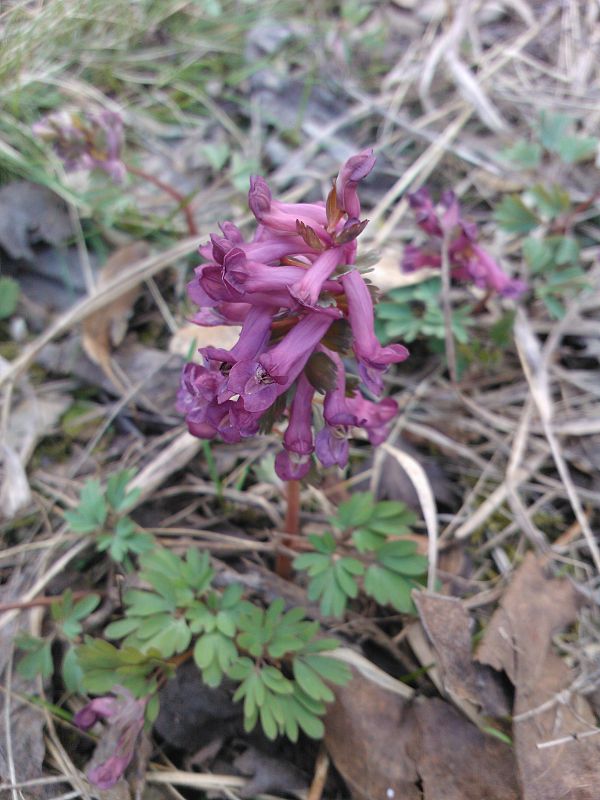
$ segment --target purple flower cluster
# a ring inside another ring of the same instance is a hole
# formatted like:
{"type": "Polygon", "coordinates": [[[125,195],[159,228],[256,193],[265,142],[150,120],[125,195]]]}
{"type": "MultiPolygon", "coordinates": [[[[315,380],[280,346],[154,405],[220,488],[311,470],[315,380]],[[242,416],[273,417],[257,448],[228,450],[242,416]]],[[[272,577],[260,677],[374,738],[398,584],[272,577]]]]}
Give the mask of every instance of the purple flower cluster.
{"type": "Polygon", "coordinates": [[[326,202],[287,204],[273,199],[267,183],[260,177],[250,178],[249,206],[259,224],[251,241],[245,241],[237,227],[228,221],[199,251],[207,261],[196,269],[196,277],[188,286],[189,297],[200,309],[193,320],[201,325],[242,324],[239,339],[230,351],[214,347],[201,348],[202,364],[189,363],[184,368],[177,402],[192,435],[207,439],[219,436],[226,442],[237,442],[267,428],[287,412],[288,423],[275,464],[278,475],[285,480],[302,478],[309,471],[313,452],[324,466],[347,464],[348,440],[353,428],[362,427],[373,444],[383,441],[397,408],[394,400],[370,401],[359,390],[357,381],[347,381],[343,356],[356,358],[359,378],[373,396],[379,396],[383,389],[382,375],[390,364],[405,360],[409,352],[400,344],[382,347],[375,336],[372,292],[355,267],[357,238],[368,222],[360,219],[361,210],[357,190],[358,182],[369,174],[375,162],[371,149],[349,158],[342,167],[326,202]],[[313,430],[313,402],[316,392],[323,393],[323,423],[315,437],[313,430]]]}
{"type": "Polygon", "coordinates": [[[50,114],[33,125],[33,133],[44,141],[52,145],[58,156],[63,160],[66,171],[100,169],[107,173],[115,183],[122,182],[126,173],[126,168],[121,159],[121,152],[123,145],[123,121],[119,114],[105,109],[97,113],[79,113],[62,111],[50,114]]]}
{"type": "Polygon", "coordinates": [[[90,729],[98,720],[108,720],[117,733],[117,739],[113,754],[103,763],[89,771],[88,776],[91,783],[102,789],[109,789],[121,778],[134,756],[139,735],[143,729],[145,709],[147,698],[138,700],[124,687],[117,686],[112,690],[114,694],[96,698],[74,715],[74,724],[84,730],[90,729]]]}
{"type": "Polygon", "coordinates": [[[442,262],[441,243],[445,236],[449,237],[448,254],[453,278],[474,283],[477,287],[496,292],[508,298],[516,298],[528,287],[523,281],[509,277],[487,251],[478,245],[478,233],[476,224],[466,220],[461,216],[461,210],[455,195],[452,191],[443,192],[441,198],[439,211],[434,205],[427,189],[422,187],[416,192],[408,195],[409,202],[415,213],[418,226],[430,237],[428,243],[421,247],[410,245],[405,248],[402,263],[403,272],[411,272],[424,267],[440,267],[442,262]]]}

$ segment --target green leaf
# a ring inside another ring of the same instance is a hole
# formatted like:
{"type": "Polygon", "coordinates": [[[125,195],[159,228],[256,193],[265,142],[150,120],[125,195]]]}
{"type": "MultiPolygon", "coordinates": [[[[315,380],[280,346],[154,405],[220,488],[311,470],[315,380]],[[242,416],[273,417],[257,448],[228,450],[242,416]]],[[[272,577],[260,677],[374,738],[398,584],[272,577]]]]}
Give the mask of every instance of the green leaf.
{"type": "Polygon", "coordinates": [[[52,676],[54,669],[51,648],[51,641],[37,638],[38,637],[19,637],[16,642],[17,646],[21,649],[26,650],[26,654],[18,661],[16,669],[19,674],[26,679],[32,680],[39,675],[45,680],[52,676]]]}
{"type": "Polygon", "coordinates": [[[158,716],[160,709],[160,700],[158,694],[154,694],[149,700],[146,705],[145,710],[145,717],[147,722],[151,724],[155,722],[158,716]]]}
{"type": "Polygon", "coordinates": [[[120,513],[126,510],[132,506],[141,494],[141,489],[137,488],[127,492],[127,485],[131,481],[135,474],[135,470],[131,469],[124,469],[114,474],[108,479],[106,491],[106,495],[108,502],[113,510],[120,513]]]}
{"type": "Polygon", "coordinates": [[[139,618],[133,617],[126,617],[111,623],[104,629],[104,635],[110,639],[120,639],[138,629],[141,621],[139,618]]]}
{"type": "Polygon", "coordinates": [[[65,518],[69,524],[71,530],[77,533],[90,533],[102,528],[105,522],[107,514],[107,506],[102,492],[102,488],[100,482],[96,480],[88,480],[81,491],[79,504],[75,510],[65,512],[65,518]]]}
{"type": "Polygon", "coordinates": [[[83,672],[80,666],[75,649],[71,647],[66,650],[63,660],[62,667],[62,675],[64,684],[67,691],[73,693],[82,691],[83,685],[83,672]]]}
{"type": "Polygon", "coordinates": [[[580,254],[580,246],[577,240],[572,236],[563,236],[561,237],[557,237],[555,257],[555,261],[557,265],[562,266],[572,263],[578,263],[580,254]]]}
{"type": "Polygon", "coordinates": [[[343,530],[352,527],[357,527],[366,524],[370,519],[374,509],[374,503],[372,493],[356,493],[347,501],[341,503],[337,511],[337,518],[334,523],[343,530]]]}
{"type": "Polygon", "coordinates": [[[364,568],[362,564],[353,559],[345,558],[334,562],[333,569],[333,573],[339,587],[349,598],[356,598],[358,595],[358,586],[356,581],[350,572],[345,568],[348,564],[352,565],[352,570],[356,564],[360,572],[354,572],[354,574],[362,574],[364,568]]]}
{"type": "Polygon", "coordinates": [[[20,294],[20,287],[17,281],[8,277],[0,277],[0,320],[10,318],[14,313],[17,306],[20,294]]]}
{"type": "Polygon", "coordinates": [[[261,726],[268,739],[275,740],[278,732],[278,727],[272,712],[268,703],[264,703],[260,709],[260,716],[261,726]]]}
{"type": "Polygon", "coordinates": [[[521,140],[516,142],[513,146],[506,148],[502,151],[502,156],[507,160],[517,165],[526,169],[535,169],[540,163],[542,155],[542,148],[540,144],[536,142],[530,142],[525,140],[521,140]]]}
{"type": "Polygon", "coordinates": [[[559,185],[555,184],[551,186],[544,186],[540,184],[536,184],[528,190],[527,195],[531,197],[542,217],[548,220],[552,220],[567,212],[570,208],[571,203],[569,193],[559,185]]]}
{"type": "Polygon", "coordinates": [[[500,227],[508,232],[515,233],[528,233],[534,229],[540,224],[537,217],[524,203],[520,196],[516,195],[507,195],[502,200],[495,212],[495,218],[500,227]]]}
{"type": "Polygon", "coordinates": [[[403,577],[382,566],[373,565],[368,568],[364,581],[364,590],[381,605],[390,605],[402,613],[414,613],[414,607],[411,596],[412,585],[403,577]]]}
{"type": "Polygon", "coordinates": [[[537,273],[542,271],[554,262],[554,249],[547,240],[529,237],[523,243],[523,254],[532,272],[537,273]]]}
{"type": "Polygon", "coordinates": [[[139,616],[147,616],[166,611],[175,611],[175,605],[167,599],[149,591],[132,589],[125,592],[123,599],[126,605],[130,606],[130,613],[139,616]]]}
{"type": "Polygon", "coordinates": [[[75,604],[71,613],[69,616],[79,620],[83,619],[95,610],[99,604],[101,600],[100,596],[96,594],[90,594],[80,600],[75,604]]]}
{"type": "Polygon", "coordinates": [[[548,150],[555,152],[558,150],[561,141],[568,133],[572,126],[572,121],[571,117],[561,114],[544,111],[540,116],[539,129],[539,133],[541,144],[548,150]]]}
{"type": "Polygon", "coordinates": [[[566,136],[560,139],[555,149],[562,161],[567,164],[571,164],[594,159],[598,151],[598,139],[593,137],[566,136]]]}
{"type": "Polygon", "coordinates": [[[299,655],[293,662],[293,671],[295,680],[305,693],[310,697],[316,700],[322,700],[328,702],[333,701],[334,697],[333,692],[326,685],[315,670],[310,667],[299,655]]]}
{"type": "Polygon", "coordinates": [[[349,682],[352,678],[352,674],[348,665],[334,658],[326,656],[314,654],[302,654],[302,660],[317,673],[326,680],[337,685],[343,685],[349,682]]]}

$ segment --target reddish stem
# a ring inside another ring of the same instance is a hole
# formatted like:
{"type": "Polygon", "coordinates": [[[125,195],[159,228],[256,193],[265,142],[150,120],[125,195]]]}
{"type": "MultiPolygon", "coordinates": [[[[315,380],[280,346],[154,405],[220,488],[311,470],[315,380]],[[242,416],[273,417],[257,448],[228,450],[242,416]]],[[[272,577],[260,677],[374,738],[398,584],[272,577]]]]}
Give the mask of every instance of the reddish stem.
{"type": "MultiPolygon", "coordinates": [[[[293,547],[293,537],[298,535],[300,528],[300,481],[296,480],[291,480],[286,482],[286,496],[287,504],[284,529],[291,536],[283,538],[283,546],[293,547]]],[[[287,555],[281,553],[276,556],[276,574],[281,577],[286,579],[290,579],[292,574],[292,563],[291,558],[287,555]]]]}
{"type": "Polygon", "coordinates": [[[139,177],[151,183],[162,190],[176,201],[185,215],[187,225],[190,236],[197,236],[198,232],[189,203],[181,193],[169,184],[151,174],[129,164],[126,164],[127,169],[130,173],[139,177]]]}

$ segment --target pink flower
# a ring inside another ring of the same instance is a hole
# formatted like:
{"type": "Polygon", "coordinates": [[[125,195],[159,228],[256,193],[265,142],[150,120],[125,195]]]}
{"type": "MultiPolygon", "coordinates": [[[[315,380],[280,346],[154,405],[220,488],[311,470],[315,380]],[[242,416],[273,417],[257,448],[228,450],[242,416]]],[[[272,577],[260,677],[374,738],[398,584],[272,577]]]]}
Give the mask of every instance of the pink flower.
{"type": "Polygon", "coordinates": [[[220,233],[199,249],[204,259],[188,289],[191,300],[201,308],[193,319],[200,324],[243,324],[239,340],[233,348],[202,347],[203,364],[185,366],[178,395],[178,409],[184,414],[191,434],[204,438],[220,437],[230,443],[255,434],[264,421],[287,412],[288,424],[283,436],[283,450],[276,456],[275,467],[280,477],[286,480],[302,478],[309,472],[313,451],[324,466],[347,464],[349,439],[354,428],[362,427],[372,441],[381,441],[396,407],[392,400],[374,404],[355,390],[348,395],[344,365],[333,348],[340,335],[329,331],[335,321],[349,320],[359,372],[368,388],[382,390],[382,375],[389,365],[405,359],[408,351],[400,345],[382,348],[375,337],[373,307],[368,288],[356,269],[340,276],[337,267],[349,268],[356,259],[357,239],[368,221],[359,219],[358,183],[373,168],[374,158],[370,149],[350,158],[343,166],[326,203],[285,203],[275,200],[264,178],[251,177],[248,203],[259,224],[251,240],[247,241],[232,223],[223,223],[220,233]],[[325,424],[315,437],[312,406],[315,389],[310,380],[327,385],[335,375],[335,387],[326,391],[324,403],[325,424]],[[311,361],[313,354],[326,355],[330,368],[318,359],[311,361]]]}
{"type": "Polygon", "coordinates": [[[359,361],[359,368],[362,379],[370,390],[379,395],[382,391],[383,385],[381,376],[391,363],[397,363],[405,360],[409,354],[407,348],[400,344],[382,346],[374,334],[374,314],[373,303],[369,290],[361,276],[355,269],[342,276],[341,281],[348,300],[348,316],[352,330],[354,351],[359,361]]]}
{"type": "Polygon", "coordinates": [[[121,159],[121,152],[123,145],[123,122],[120,115],[111,111],[103,110],[97,113],[72,113],[64,111],[50,114],[33,126],[33,133],[41,139],[51,144],[63,162],[67,171],[100,169],[106,172],[114,182],[119,183],[125,178],[126,168],[121,159]]]}
{"type": "Polygon", "coordinates": [[[114,753],[103,763],[88,772],[89,781],[101,789],[109,789],[121,778],[134,756],[139,735],[143,728],[146,703],[148,698],[138,700],[124,687],[116,686],[113,690],[114,694],[96,698],[77,713],[74,718],[74,723],[83,729],[88,729],[101,719],[108,720],[111,728],[117,731],[117,739],[114,753]]]}
{"type": "Polygon", "coordinates": [[[417,224],[431,238],[425,248],[408,245],[405,249],[401,268],[408,273],[425,266],[441,267],[441,246],[440,241],[445,235],[450,238],[448,249],[452,277],[458,280],[470,281],[480,288],[496,292],[505,297],[516,299],[527,289],[527,284],[519,279],[511,279],[492,256],[477,243],[478,235],[477,227],[474,223],[463,219],[456,196],[450,191],[443,193],[440,204],[440,211],[436,209],[426,188],[421,188],[417,192],[408,195],[409,202],[415,213],[417,224]]]}

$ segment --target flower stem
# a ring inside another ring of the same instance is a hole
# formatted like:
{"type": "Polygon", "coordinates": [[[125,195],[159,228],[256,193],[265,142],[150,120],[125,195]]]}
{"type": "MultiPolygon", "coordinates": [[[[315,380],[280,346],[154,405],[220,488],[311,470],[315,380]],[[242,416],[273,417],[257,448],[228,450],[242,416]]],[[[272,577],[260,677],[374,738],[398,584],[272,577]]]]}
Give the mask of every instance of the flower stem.
{"type": "MultiPolygon", "coordinates": [[[[293,537],[299,533],[300,525],[300,480],[289,480],[286,484],[286,496],[287,504],[285,520],[285,532],[291,536],[283,538],[283,543],[285,546],[292,547],[293,537]]],[[[288,555],[278,554],[276,558],[276,574],[282,578],[289,579],[292,574],[292,564],[291,559],[288,555]]]]}
{"type": "Polygon", "coordinates": [[[125,165],[129,172],[151,183],[162,190],[176,201],[184,214],[190,236],[194,236],[198,235],[198,231],[189,203],[181,193],[172,186],[151,174],[129,164],[125,165]]]}

